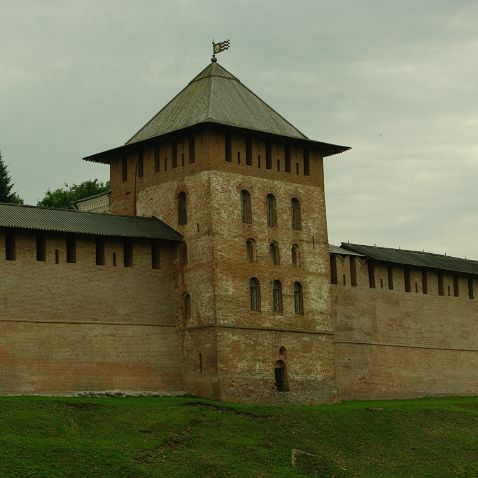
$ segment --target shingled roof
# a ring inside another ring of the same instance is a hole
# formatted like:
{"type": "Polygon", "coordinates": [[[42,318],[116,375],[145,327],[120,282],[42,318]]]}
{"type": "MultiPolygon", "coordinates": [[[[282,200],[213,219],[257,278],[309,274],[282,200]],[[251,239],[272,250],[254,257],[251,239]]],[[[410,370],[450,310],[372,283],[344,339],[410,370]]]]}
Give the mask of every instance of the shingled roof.
{"type": "Polygon", "coordinates": [[[0,227],[22,229],[26,229],[105,236],[132,238],[160,239],[171,241],[182,241],[182,236],[169,226],[157,218],[153,217],[124,216],[76,211],[77,210],[56,209],[0,203],[0,227]]]}
{"type": "Polygon", "coordinates": [[[365,257],[379,261],[419,267],[448,270],[448,271],[472,274],[478,274],[478,261],[433,253],[407,250],[355,244],[346,243],[342,243],[341,248],[352,252],[361,254],[365,257]]]}
{"type": "Polygon", "coordinates": [[[124,146],[86,157],[85,160],[100,162],[108,162],[104,159],[124,149],[129,149],[136,144],[142,142],[199,125],[211,124],[227,126],[280,136],[314,144],[324,156],[328,156],[346,151],[349,147],[311,140],[272,108],[248,88],[237,78],[217,63],[211,63],[200,73],[129,140],[124,146]]]}

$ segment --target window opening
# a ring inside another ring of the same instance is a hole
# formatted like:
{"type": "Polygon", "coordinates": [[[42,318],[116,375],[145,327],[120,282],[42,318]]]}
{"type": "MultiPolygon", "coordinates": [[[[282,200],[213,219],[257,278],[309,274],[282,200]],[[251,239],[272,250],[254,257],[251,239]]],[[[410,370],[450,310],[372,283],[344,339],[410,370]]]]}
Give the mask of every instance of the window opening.
{"type": "Polygon", "coordinates": [[[374,288],[376,287],[375,280],[375,266],[373,262],[369,261],[368,264],[368,270],[369,282],[369,286],[370,288],[374,288]]]}
{"type": "Polygon", "coordinates": [[[66,255],[67,263],[76,263],[76,239],[74,235],[70,234],[69,233],[66,237],[66,255]]]}
{"type": "MultiPolygon", "coordinates": [[[[295,314],[303,314],[303,297],[302,286],[300,282],[295,282],[294,287],[294,302],[295,314]]],[[[345,281],[345,274],[344,276],[344,283],[345,281]]]]}
{"type": "Polygon", "coordinates": [[[301,228],[301,216],[300,203],[298,199],[294,197],[291,201],[292,217],[292,228],[296,230],[300,230],[301,228]]]}
{"type": "Polygon", "coordinates": [[[405,291],[407,292],[411,292],[411,277],[410,268],[408,267],[404,267],[404,283],[405,291]]]}
{"type": "Polygon", "coordinates": [[[189,136],[188,143],[189,163],[191,164],[195,163],[195,136],[194,134],[190,134],[189,136]]]}
{"type": "Polygon", "coordinates": [[[279,253],[279,249],[277,243],[273,241],[270,245],[269,250],[271,262],[274,265],[279,265],[280,261],[279,253]]]}
{"type": "Polygon", "coordinates": [[[356,265],[356,261],[355,257],[351,256],[349,257],[350,265],[350,278],[351,286],[355,287],[356,285],[357,287],[357,276],[356,265]]]}
{"type": "Polygon", "coordinates": [[[390,264],[388,264],[387,267],[388,282],[388,286],[389,290],[393,290],[394,286],[393,279],[393,266],[390,264]]]}
{"type": "Polygon", "coordinates": [[[428,294],[428,276],[427,271],[426,269],[422,269],[422,293],[424,294],[428,294]]]}
{"type": "Polygon", "coordinates": [[[469,299],[474,299],[474,296],[473,277],[474,276],[470,275],[468,277],[468,291],[469,299]]]}
{"type": "Polygon", "coordinates": [[[241,208],[242,222],[247,224],[251,224],[252,222],[252,213],[250,193],[246,190],[242,190],[241,193],[241,208]]]}
{"type": "Polygon", "coordinates": [[[171,142],[172,164],[172,168],[177,168],[177,143],[175,140],[171,142]]]}
{"type": "Polygon", "coordinates": [[[255,277],[250,279],[249,287],[250,289],[250,306],[252,311],[260,311],[260,284],[257,278],[256,279],[255,277]]]}
{"type": "Polygon", "coordinates": [[[271,144],[272,143],[268,142],[266,144],[266,169],[272,169],[272,161],[271,144]]]}
{"type": "Polygon", "coordinates": [[[282,294],[282,286],[280,281],[276,279],[273,283],[273,311],[276,313],[282,313],[283,309],[282,294]]]}
{"type": "Polygon", "coordinates": [[[36,257],[37,261],[41,261],[42,262],[46,261],[46,245],[45,234],[41,232],[37,232],[36,237],[36,257]]]}
{"type": "Polygon", "coordinates": [[[155,239],[154,238],[151,242],[151,259],[152,269],[159,269],[160,267],[160,248],[159,241],[155,239]]]}
{"type": "Polygon", "coordinates": [[[286,144],[285,147],[284,151],[285,161],[285,172],[291,173],[291,158],[290,145],[286,144]]]}
{"type": "Polygon", "coordinates": [[[459,297],[459,278],[458,274],[454,274],[453,277],[453,293],[454,297],[459,297]]]}
{"type": "Polygon", "coordinates": [[[230,133],[226,133],[225,138],[225,160],[228,162],[232,162],[232,142],[230,133]]]}
{"type": "Polygon", "coordinates": [[[246,165],[248,166],[252,166],[252,139],[249,137],[247,137],[246,140],[246,165]]]}
{"type": "Polygon", "coordinates": [[[105,265],[105,242],[103,237],[97,237],[96,240],[96,265],[105,265]]]}
{"type": "Polygon", "coordinates": [[[246,241],[246,246],[247,260],[250,262],[255,262],[255,243],[254,239],[250,238],[246,241]]]}
{"type": "Polygon", "coordinates": [[[304,149],[303,152],[303,167],[305,177],[310,175],[310,164],[309,151],[308,149],[304,149]]]}
{"type": "Polygon", "coordinates": [[[123,251],[124,267],[132,267],[133,265],[133,243],[129,240],[124,240],[123,245],[123,251]]]}
{"type": "Polygon", "coordinates": [[[112,255],[112,263],[115,268],[117,264],[117,256],[115,251],[112,255]]]}
{"type": "Polygon", "coordinates": [[[55,249],[55,264],[59,264],[59,250],[57,249],[55,249]]]}
{"type": "Polygon", "coordinates": [[[437,273],[438,290],[438,294],[441,296],[444,296],[444,288],[443,273],[440,269],[437,273]]]}
{"type": "Polygon", "coordinates": [[[277,225],[277,219],[276,200],[274,195],[270,194],[268,194],[266,199],[267,201],[267,225],[270,227],[276,227],[277,225]]]}
{"type": "Polygon", "coordinates": [[[11,261],[15,261],[16,259],[16,255],[15,232],[9,229],[5,230],[5,254],[6,260],[11,261]]]}

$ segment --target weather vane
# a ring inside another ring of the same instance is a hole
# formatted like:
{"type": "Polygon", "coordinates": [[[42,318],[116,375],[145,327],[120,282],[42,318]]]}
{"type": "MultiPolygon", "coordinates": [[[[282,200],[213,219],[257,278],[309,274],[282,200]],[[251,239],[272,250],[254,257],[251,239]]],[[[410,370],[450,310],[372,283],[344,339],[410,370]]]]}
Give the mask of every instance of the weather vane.
{"type": "Polygon", "coordinates": [[[216,56],[215,55],[219,53],[228,49],[229,49],[230,45],[230,41],[229,39],[225,41],[216,43],[215,42],[214,38],[212,42],[213,48],[213,54],[211,60],[213,62],[217,62],[216,56]]]}

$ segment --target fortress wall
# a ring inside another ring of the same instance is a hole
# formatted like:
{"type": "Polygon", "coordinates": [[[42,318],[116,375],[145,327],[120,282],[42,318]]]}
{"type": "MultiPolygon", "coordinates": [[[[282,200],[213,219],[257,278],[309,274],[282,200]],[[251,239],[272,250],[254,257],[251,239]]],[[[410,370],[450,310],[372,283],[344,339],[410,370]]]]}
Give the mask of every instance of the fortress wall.
{"type": "Polygon", "coordinates": [[[370,288],[367,260],[356,258],[357,272],[357,287],[350,286],[350,255],[337,260],[338,285],[331,285],[332,312],[335,332],[337,381],[341,399],[409,398],[421,396],[478,394],[478,299],[477,295],[478,279],[474,278],[474,299],[469,298],[468,277],[463,274],[458,276],[458,296],[454,297],[454,278],[452,273],[443,271],[443,296],[439,295],[437,271],[427,271],[428,290],[425,295],[421,269],[413,267],[410,271],[411,292],[405,292],[404,270],[402,266],[393,265],[393,290],[389,290],[387,264],[375,263],[375,288],[370,288]]]}
{"type": "Polygon", "coordinates": [[[133,267],[123,267],[123,242],[119,239],[105,238],[105,266],[96,265],[95,238],[77,235],[76,263],[66,263],[65,235],[46,233],[46,261],[36,261],[35,233],[26,231],[16,233],[16,257],[14,261],[5,260],[4,231],[0,235],[0,389],[0,393],[66,393],[115,390],[130,391],[175,392],[181,390],[179,359],[175,312],[174,279],[173,274],[175,253],[172,244],[161,243],[161,268],[152,270],[150,241],[135,241],[133,267]],[[113,265],[113,253],[116,253],[116,266],[113,265]],[[59,262],[55,263],[57,249],[59,262]]]}

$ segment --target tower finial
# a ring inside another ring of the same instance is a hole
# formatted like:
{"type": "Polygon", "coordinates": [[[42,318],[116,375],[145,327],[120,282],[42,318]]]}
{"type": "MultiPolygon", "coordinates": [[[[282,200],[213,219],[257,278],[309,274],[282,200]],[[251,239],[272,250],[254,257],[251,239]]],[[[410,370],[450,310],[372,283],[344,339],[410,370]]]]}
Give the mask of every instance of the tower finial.
{"type": "Polygon", "coordinates": [[[211,60],[213,63],[217,62],[217,59],[215,55],[219,53],[228,49],[229,49],[230,45],[230,41],[229,39],[225,41],[216,43],[215,42],[214,37],[212,42],[213,48],[213,54],[211,60]]]}

